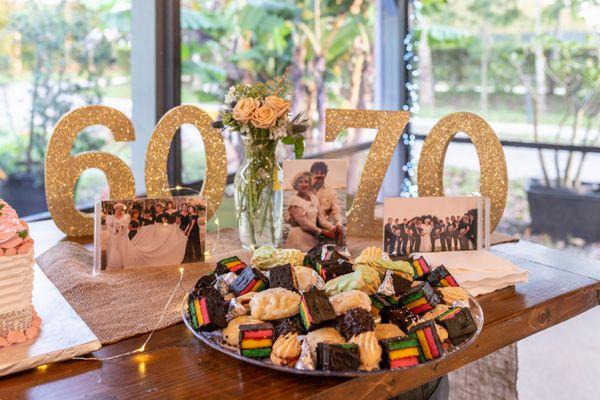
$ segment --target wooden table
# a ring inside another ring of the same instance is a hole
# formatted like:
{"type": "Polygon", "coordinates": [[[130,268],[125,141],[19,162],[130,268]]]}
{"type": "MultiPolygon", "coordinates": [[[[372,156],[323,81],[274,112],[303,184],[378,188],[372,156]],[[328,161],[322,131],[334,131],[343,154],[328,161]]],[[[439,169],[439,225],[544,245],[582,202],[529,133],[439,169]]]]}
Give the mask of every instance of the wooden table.
{"type": "MultiPolygon", "coordinates": [[[[600,300],[600,263],[527,242],[522,242],[493,246],[494,252],[509,259],[529,271],[529,282],[478,297],[485,314],[485,326],[478,340],[465,351],[452,356],[432,366],[426,365],[398,373],[389,373],[354,379],[320,378],[302,377],[259,368],[233,359],[209,348],[201,343],[181,324],[155,333],[147,352],[106,362],[69,361],[42,366],[34,370],[20,373],[0,380],[0,398],[50,398],[63,399],[89,396],[94,399],[133,398],[212,398],[295,399],[384,398],[410,390],[528,336],[562,322],[598,305],[600,300]]],[[[50,220],[31,224],[32,236],[37,239],[36,250],[39,254],[65,238],[50,220]]],[[[126,340],[100,349],[94,355],[104,357],[128,351],[140,346],[146,335],[126,340]]]]}

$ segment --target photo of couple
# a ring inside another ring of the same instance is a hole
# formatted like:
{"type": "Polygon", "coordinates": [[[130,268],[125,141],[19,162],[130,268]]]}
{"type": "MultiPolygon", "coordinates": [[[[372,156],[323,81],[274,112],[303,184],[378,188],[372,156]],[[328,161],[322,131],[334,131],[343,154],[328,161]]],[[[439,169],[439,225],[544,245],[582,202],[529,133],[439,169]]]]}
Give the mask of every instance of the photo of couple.
{"type": "Polygon", "coordinates": [[[103,201],[96,206],[96,223],[99,230],[100,241],[97,245],[96,256],[100,258],[100,269],[111,270],[135,267],[167,265],[177,265],[185,263],[200,262],[204,260],[206,233],[206,203],[202,196],[183,196],[166,198],[111,201],[103,201]]]}
{"type": "Polygon", "coordinates": [[[347,164],[346,160],[286,160],[283,164],[284,186],[284,212],[283,243],[285,248],[295,248],[306,252],[317,245],[328,244],[345,245],[346,203],[346,192],[347,164]]]}
{"type": "Polygon", "coordinates": [[[453,197],[388,199],[384,200],[384,240],[383,247],[384,251],[393,256],[399,255],[404,256],[414,253],[423,252],[470,250],[478,249],[478,217],[477,198],[469,196],[459,196],[453,197]]]}

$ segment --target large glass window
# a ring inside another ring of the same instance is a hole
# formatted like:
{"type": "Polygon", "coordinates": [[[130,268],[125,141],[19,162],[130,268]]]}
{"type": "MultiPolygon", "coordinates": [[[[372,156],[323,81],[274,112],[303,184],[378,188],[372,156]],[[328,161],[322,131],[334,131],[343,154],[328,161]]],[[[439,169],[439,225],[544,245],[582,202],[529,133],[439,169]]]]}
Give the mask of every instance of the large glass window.
{"type": "MultiPolygon", "coordinates": [[[[424,135],[440,117],[455,111],[471,111],[486,119],[501,139],[519,142],[584,146],[597,150],[600,145],[600,127],[597,116],[600,108],[600,70],[599,66],[600,30],[600,6],[593,1],[531,0],[494,2],[474,0],[464,1],[431,1],[421,1],[414,27],[418,57],[418,110],[413,119],[413,132],[424,135]]],[[[600,178],[600,152],[525,148],[509,144],[504,145],[510,181],[509,200],[500,229],[547,242],[546,236],[530,235],[545,232],[565,243],[582,244],[580,238],[585,237],[587,241],[600,240],[600,232],[588,229],[589,235],[574,225],[588,225],[597,222],[579,220],[573,215],[563,221],[553,212],[551,203],[536,196],[540,190],[553,197],[560,192],[593,197],[600,178]]],[[[449,147],[446,159],[446,187],[450,193],[478,191],[478,160],[472,144],[454,144],[449,147]]],[[[564,204],[573,209],[585,209],[586,205],[572,198],[564,204]]],[[[422,142],[416,141],[417,154],[422,142]]]]}
{"type": "MultiPolygon", "coordinates": [[[[294,88],[293,112],[304,112],[313,122],[306,145],[306,154],[313,154],[328,149],[367,140],[372,137],[351,132],[337,144],[325,144],[323,139],[324,113],[326,107],[357,108],[374,108],[374,2],[334,1],[278,1],[186,0],[181,2],[182,54],[182,101],[196,103],[216,115],[229,86],[241,82],[251,83],[266,80],[285,73],[294,88]]],[[[187,183],[203,179],[203,171],[201,138],[197,135],[183,131],[183,181],[187,183]]],[[[244,153],[237,136],[226,138],[231,172],[235,171],[244,153]]]]}
{"type": "MultiPolygon", "coordinates": [[[[130,1],[103,0],[99,1],[65,0],[26,1],[11,0],[0,2],[0,164],[5,179],[0,185],[0,195],[16,207],[23,216],[46,210],[43,183],[43,166],[46,147],[53,129],[60,117],[73,108],[88,104],[104,104],[118,109],[127,115],[131,115],[130,64],[130,1]]],[[[115,143],[107,130],[99,127],[91,127],[77,137],[72,153],[93,150],[102,150],[118,155],[126,161],[130,159],[129,145],[115,143]]],[[[92,170],[84,172],[77,185],[76,198],[78,205],[85,205],[108,195],[105,177],[100,171],[92,170]]]]}

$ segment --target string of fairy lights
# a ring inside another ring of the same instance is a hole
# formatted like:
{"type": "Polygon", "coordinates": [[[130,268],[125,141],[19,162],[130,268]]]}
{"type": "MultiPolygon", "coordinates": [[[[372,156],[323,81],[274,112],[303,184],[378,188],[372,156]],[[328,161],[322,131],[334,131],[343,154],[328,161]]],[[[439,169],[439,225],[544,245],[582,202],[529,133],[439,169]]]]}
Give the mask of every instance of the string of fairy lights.
{"type": "MultiPolygon", "coordinates": [[[[405,82],[405,86],[408,96],[406,102],[403,106],[403,110],[411,112],[411,121],[414,114],[418,113],[420,109],[418,92],[419,88],[419,78],[420,74],[419,65],[419,57],[416,50],[419,44],[415,37],[413,28],[421,22],[421,13],[422,3],[418,0],[412,0],[409,6],[409,28],[403,41],[405,48],[405,52],[403,59],[406,70],[407,81],[405,82]]],[[[413,183],[412,179],[415,174],[415,169],[418,161],[414,147],[415,141],[415,135],[412,133],[404,133],[402,136],[403,144],[409,148],[408,158],[402,169],[408,175],[403,179],[402,190],[402,195],[408,197],[417,197],[417,185],[413,183]]]]}
{"type": "MultiPolygon", "coordinates": [[[[161,328],[161,324],[167,314],[175,296],[180,289],[185,294],[189,292],[190,290],[183,287],[183,281],[185,270],[184,266],[179,266],[179,278],[177,283],[171,292],[166,302],[163,307],[159,317],[155,323],[152,329],[141,346],[133,350],[105,357],[81,357],[83,356],[73,357],[74,360],[93,361],[109,361],[127,356],[145,352],[147,349],[148,344],[156,331],[161,328]]],[[[213,221],[216,227],[216,240],[214,240],[215,247],[219,241],[220,233],[219,219],[215,210],[213,221]]],[[[179,186],[179,185],[172,188],[165,189],[170,192],[185,190],[200,194],[200,191],[187,187],[179,186]]],[[[208,249],[205,253],[205,257],[210,256],[208,249]]],[[[214,245],[211,250],[213,253],[215,249],[214,245]]]]}

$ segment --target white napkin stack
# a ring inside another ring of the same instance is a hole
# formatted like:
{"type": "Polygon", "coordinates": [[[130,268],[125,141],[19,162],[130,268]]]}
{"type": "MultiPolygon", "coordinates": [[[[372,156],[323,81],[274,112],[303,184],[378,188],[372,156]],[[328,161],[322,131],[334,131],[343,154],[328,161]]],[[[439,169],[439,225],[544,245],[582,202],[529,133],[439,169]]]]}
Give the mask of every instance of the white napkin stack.
{"type": "Polygon", "coordinates": [[[527,282],[528,278],[528,271],[518,267],[511,262],[488,251],[482,250],[474,250],[472,251],[454,251],[448,252],[414,253],[414,257],[423,256],[428,263],[434,268],[442,264],[446,267],[461,286],[474,296],[492,292],[510,286],[512,286],[519,282],[527,282]]]}

